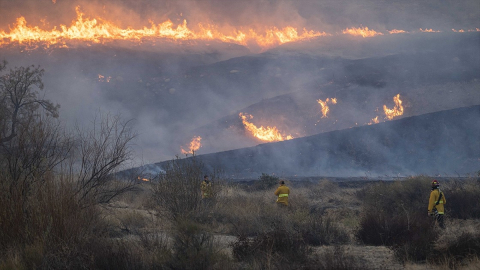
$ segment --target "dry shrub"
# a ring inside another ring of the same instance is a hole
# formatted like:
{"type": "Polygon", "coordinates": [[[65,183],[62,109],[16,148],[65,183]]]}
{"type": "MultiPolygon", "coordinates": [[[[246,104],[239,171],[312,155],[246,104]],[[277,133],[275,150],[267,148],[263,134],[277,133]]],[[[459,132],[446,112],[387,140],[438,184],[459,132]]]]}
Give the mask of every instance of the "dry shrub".
{"type": "Polygon", "coordinates": [[[476,219],[480,218],[480,202],[479,198],[480,190],[480,180],[456,180],[448,183],[442,190],[444,190],[447,202],[445,206],[448,213],[449,217],[453,218],[466,219],[476,219]]]}
{"type": "Polygon", "coordinates": [[[315,246],[323,245],[340,244],[344,244],[350,242],[350,238],[348,233],[343,229],[337,225],[333,219],[329,217],[314,216],[310,216],[307,222],[304,226],[300,227],[304,240],[310,245],[315,246]]]}
{"type": "Polygon", "coordinates": [[[254,182],[252,188],[254,190],[265,190],[270,189],[275,186],[278,185],[279,181],[279,177],[273,176],[275,175],[270,175],[263,173],[262,174],[257,181],[254,182]]]}
{"type": "Polygon", "coordinates": [[[381,182],[368,187],[361,193],[364,202],[363,215],[361,216],[358,229],[355,234],[357,239],[365,244],[374,245],[385,245],[393,249],[397,258],[402,261],[421,261],[427,259],[432,253],[432,244],[438,237],[438,231],[433,229],[433,219],[426,217],[426,209],[428,202],[430,179],[426,177],[421,176],[391,183],[381,182]]]}
{"type": "Polygon", "coordinates": [[[450,269],[456,269],[460,267],[478,259],[478,254],[480,254],[480,234],[477,232],[464,232],[455,239],[450,240],[449,242],[435,248],[435,256],[429,259],[430,264],[441,264],[448,265],[450,269]]]}
{"type": "Polygon", "coordinates": [[[200,224],[188,219],[179,219],[175,224],[173,230],[173,244],[172,248],[173,258],[167,263],[171,269],[208,269],[217,261],[216,256],[217,252],[214,246],[213,235],[205,228],[200,224]]]}
{"type": "Polygon", "coordinates": [[[233,243],[232,247],[234,256],[237,260],[249,263],[261,264],[261,269],[293,269],[299,266],[306,264],[308,257],[311,253],[311,249],[305,242],[300,234],[293,233],[279,228],[258,235],[252,238],[242,237],[244,236],[238,237],[237,241],[233,243]]]}
{"type": "Polygon", "coordinates": [[[146,269],[147,267],[144,262],[142,254],[145,252],[137,243],[132,241],[117,240],[115,241],[103,241],[94,246],[94,251],[96,255],[94,258],[95,259],[94,264],[96,269],[116,269],[120,270],[125,269],[125,270],[132,269],[146,269]]]}
{"type": "Polygon", "coordinates": [[[334,248],[327,251],[321,254],[315,255],[308,263],[304,269],[329,270],[358,270],[375,269],[369,266],[367,261],[365,259],[351,255],[346,254],[345,249],[341,246],[334,246],[334,248]]]}
{"type": "Polygon", "coordinates": [[[28,197],[20,196],[15,192],[1,190],[0,203],[0,253],[2,257],[8,256],[7,251],[15,250],[21,257],[22,265],[27,268],[69,268],[88,267],[92,264],[90,248],[96,238],[100,237],[104,231],[104,225],[98,217],[97,210],[93,207],[83,208],[75,198],[74,186],[68,181],[61,179],[49,178],[41,183],[37,181],[33,192],[28,197]]]}
{"type": "Polygon", "coordinates": [[[161,209],[163,209],[170,219],[174,220],[184,218],[184,217],[194,215],[197,211],[201,210],[201,200],[200,187],[203,177],[203,165],[194,157],[187,159],[178,159],[170,161],[164,173],[160,173],[157,180],[153,184],[153,196],[152,198],[161,209]]]}

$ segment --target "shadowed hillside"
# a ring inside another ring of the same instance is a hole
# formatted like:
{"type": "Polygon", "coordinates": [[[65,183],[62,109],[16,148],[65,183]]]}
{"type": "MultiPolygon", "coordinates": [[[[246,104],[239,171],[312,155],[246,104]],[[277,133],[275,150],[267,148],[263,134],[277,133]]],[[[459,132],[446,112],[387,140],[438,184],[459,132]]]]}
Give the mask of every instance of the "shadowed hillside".
{"type": "MultiPolygon", "coordinates": [[[[472,106],[426,114],[378,124],[335,131],[283,142],[264,144],[253,147],[198,156],[206,165],[210,169],[222,169],[231,178],[255,178],[262,173],[272,173],[282,176],[309,176],[313,175],[330,176],[375,176],[379,175],[448,174],[464,174],[474,172],[480,168],[480,106],[472,106]]],[[[165,162],[155,164],[160,167],[164,166],[165,162]]]]}

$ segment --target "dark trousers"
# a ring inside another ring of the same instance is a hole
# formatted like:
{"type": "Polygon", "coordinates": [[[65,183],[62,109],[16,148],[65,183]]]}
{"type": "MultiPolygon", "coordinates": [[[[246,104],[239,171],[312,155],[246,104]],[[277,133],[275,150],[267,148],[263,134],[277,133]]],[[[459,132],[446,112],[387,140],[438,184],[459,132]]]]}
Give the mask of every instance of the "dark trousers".
{"type": "Polygon", "coordinates": [[[444,218],[444,214],[437,214],[436,217],[436,221],[440,228],[445,229],[444,218]]]}

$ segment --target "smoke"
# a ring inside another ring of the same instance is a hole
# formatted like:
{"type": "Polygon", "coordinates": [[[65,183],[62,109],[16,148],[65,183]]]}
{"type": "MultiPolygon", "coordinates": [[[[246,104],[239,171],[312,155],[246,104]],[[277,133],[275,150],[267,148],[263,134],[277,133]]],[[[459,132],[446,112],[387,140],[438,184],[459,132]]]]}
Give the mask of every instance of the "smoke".
{"type": "Polygon", "coordinates": [[[60,24],[69,25],[76,16],[75,7],[79,7],[86,16],[104,18],[121,27],[128,27],[139,28],[150,25],[150,21],[157,23],[170,20],[174,23],[182,23],[185,18],[192,27],[200,23],[210,23],[224,29],[236,27],[262,28],[266,26],[274,26],[280,28],[287,26],[312,29],[318,31],[339,32],[348,27],[366,26],[383,30],[402,29],[408,31],[417,30],[421,28],[434,28],[439,30],[464,29],[479,27],[480,23],[480,2],[473,0],[451,0],[439,2],[435,0],[417,1],[413,0],[380,2],[373,0],[352,1],[345,0],[309,1],[279,0],[253,0],[233,1],[211,0],[186,0],[182,1],[172,0],[143,0],[139,1],[119,0],[77,0],[73,1],[61,0],[53,2],[49,0],[29,0],[27,1],[0,1],[0,8],[2,15],[0,19],[0,28],[7,31],[7,25],[14,23],[16,18],[23,16],[33,25],[40,25],[50,29],[60,24]]]}
{"type": "MultiPolygon", "coordinates": [[[[476,49],[462,47],[463,54],[431,55],[439,61],[425,64],[418,60],[383,57],[400,53],[412,54],[433,51],[451,50],[456,46],[452,36],[424,42],[424,36],[386,36],[370,39],[340,35],[284,45],[261,54],[255,54],[252,48],[212,41],[184,43],[160,42],[156,44],[126,45],[119,43],[67,49],[40,50],[20,53],[14,48],[0,48],[0,57],[10,62],[9,67],[36,64],[41,65],[46,71],[44,80],[48,98],[61,105],[61,118],[69,125],[87,126],[99,111],[121,114],[124,119],[133,119],[138,136],[135,146],[139,163],[151,163],[173,158],[195,136],[203,136],[203,145],[196,154],[211,153],[256,145],[260,142],[246,134],[238,117],[239,112],[253,113],[258,126],[274,125],[297,137],[365,124],[376,115],[375,108],[387,104],[391,108],[393,96],[408,89],[425,89],[420,84],[426,80],[442,82],[470,80],[477,75],[467,74],[478,70],[478,66],[471,62],[478,58],[467,56],[478,51],[478,43],[470,42],[476,49]],[[330,117],[314,125],[321,117],[316,99],[339,98],[339,105],[331,106],[330,117]],[[454,73],[455,79],[449,70],[431,74],[424,70],[453,66],[461,72],[454,73]],[[282,98],[272,99],[293,92],[297,95],[284,102],[282,98]],[[368,57],[382,58],[377,60],[359,61],[368,57]],[[109,78],[108,82],[99,80],[99,75],[109,78]],[[401,63],[383,66],[382,62],[401,63]],[[318,107],[309,107],[309,100],[318,107]],[[340,125],[336,119],[346,120],[340,125]],[[298,112],[295,116],[287,112],[298,112]],[[331,83],[337,87],[328,88],[331,83]]],[[[260,0],[227,1],[221,0],[143,0],[139,1],[117,0],[72,1],[31,0],[27,1],[0,1],[0,29],[7,31],[19,16],[25,16],[28,25],[49,29],[63,25],[69,26],[77,16],[75,8],[79,7],[85,18],[102,18],[122,28],[132,27],[138,29],[171,20],[175,25],[187,20],[189,28],[195,29],[200,24],[213,24],[221,31],[253,29],[260,32],[275,27],[280,29],[286,26],[338,34],[345,28],[367,26],[378,31],[397,29],[416,31],[420,28],[447,31],[480,27],[480,4],[477,0],[450,1],[384,1],[364,0],[360,1],[332,0],[328,1],[260,0]]],[[[321,160],[317,166],[323,168],[330,164],[328,160],[321,160]]],[[[409,113],[423,105],[410,103],[409,113]]],[[[411,97],[428,104],[428,98],[419,98],[409,92],[411,97]]],[[[276,153],[288,163],[289,153],[276,153]]],[[[458,100],[454,106],[464,104],[466,100],[458,100]]],[[[478,89],[477,84],[466,89],[478,89]]]]}

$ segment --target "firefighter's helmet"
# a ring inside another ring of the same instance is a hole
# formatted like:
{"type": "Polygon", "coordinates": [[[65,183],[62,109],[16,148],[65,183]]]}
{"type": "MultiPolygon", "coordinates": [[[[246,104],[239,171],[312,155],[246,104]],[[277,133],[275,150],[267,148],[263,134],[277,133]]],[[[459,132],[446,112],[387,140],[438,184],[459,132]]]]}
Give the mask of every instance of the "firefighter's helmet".
{"type": "Polygon", "coordinates": [[[439,180],[433,180],[431,184],[432,188],[435,188],[440,186],[439,182],[437,181],[439,180]]]}

